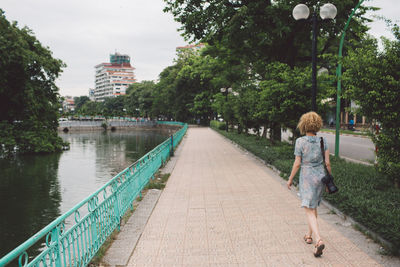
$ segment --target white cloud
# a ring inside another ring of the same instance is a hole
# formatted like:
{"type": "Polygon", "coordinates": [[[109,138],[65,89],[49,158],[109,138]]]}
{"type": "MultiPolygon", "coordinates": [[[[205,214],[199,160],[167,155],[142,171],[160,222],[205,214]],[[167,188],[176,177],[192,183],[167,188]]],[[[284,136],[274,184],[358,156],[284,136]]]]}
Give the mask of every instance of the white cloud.
{"type": "Polygon", "coordinates": [[[369,18],[373,19],[375,21],[369,24],[371,28],[369,32],[374,36],[378,38],[382,36],[392,39],[394,38],[390,30],[387,26],[385,22],[376,18],[377,17],[382,16],[386,18],[391,20],[395,23],[399,23],[399,15],[400,11],[399,0],[371,0],[363,2],[363,5],[367,6],[371,6],[380,8],[380,10],[373,12],[368,13],[369,18]]]}
{"type": "MultiPolygon", "coordinates": [[[[130,55],[132,64],[136,69],[136,76],[138,80],[150,80],[157,79],[159,74],[165,67],[172,65],[176,47],[186,43],[176,30],[180,25],[174,21],[172,15],[163,13],[164,2],[160,0],[72,0],[65,1],[57,0],[1,0],[0,8],[4,10],[8,19],[18,21],[20,26],[26,25],[33,30],[36,36],[45,46],[49,46],[55,57],[63,60],[68,66],[64,71],[57,83],[62,95],[86,95],[89,88],[94,88],[94,66],[100,63],[109,61],[109,54],[116,51],[130,55]]],[[[372,1],[365,1],[364,5],[377,6],[383,8],[377,14],[396,20],[400,10],[397,0],[374,0],[372,1]]],[[[377,37],[381,35],[391,36],[383,22],[376,22],[371,25],[371,33],[377,37]]]]}
{"type": "Polygon", "coordinates": [[[110,53],[117,51],[131,55],[131,63],[136,69],[136,76],[138,80],[150,80],[157,79],[160,72],[166,67],[173,64],[172,60],[175,56],[175,48],[186,43],[176,30],[179,26],[173,19],[172,15],[163,13],[164,4],[163,0],[118,0],[110,1],[88,0],[71,0],[67,1],[53,0],[2,0],[1,7],[5,12],[8,20],[16,20],[21,27],[26,25],[32,30],[44,46],[49,46],[55,57],[64,61],[67,66],[57,83],[62,95],[86,95],[89,88],[94,88],[94,66],[103,62],[108,62],[110,53]]]}

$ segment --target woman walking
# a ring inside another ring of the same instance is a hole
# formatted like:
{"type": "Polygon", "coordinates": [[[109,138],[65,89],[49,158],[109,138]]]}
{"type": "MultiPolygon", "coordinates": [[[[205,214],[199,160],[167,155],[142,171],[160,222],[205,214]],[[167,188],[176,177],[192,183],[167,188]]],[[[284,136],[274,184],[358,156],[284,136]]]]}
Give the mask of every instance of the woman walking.
{"type": "Polygon", "coordinates": [[[321,237],[317,221],[317,206],[319,206],[325,186],[321,180],[325,175],[324,163],[330,174],[331,168],[329,158],[329,153],[325,137],[323,139],[325,158],[325,162],[323,162],[323,158],[321,149],[320,140],[316,135],[322,126],[322,119],[316,112],[309,112],[302,115],[297,126],[301,134],[306,136],[301,137],[296,140],[294,155],[295,159],[290,176],[287,183],[289,190],[293,182],[293,179],[300,167],[301,167],[299,182],[299,186],[301,201],[301,205],[305,210],[308,223],[308,233],[304,236],[304,240],[308,245],[313,243],[312,234],[316,240],[315,247],[314,256],[318,257],[322,255],[325,245],[321,237]]]}

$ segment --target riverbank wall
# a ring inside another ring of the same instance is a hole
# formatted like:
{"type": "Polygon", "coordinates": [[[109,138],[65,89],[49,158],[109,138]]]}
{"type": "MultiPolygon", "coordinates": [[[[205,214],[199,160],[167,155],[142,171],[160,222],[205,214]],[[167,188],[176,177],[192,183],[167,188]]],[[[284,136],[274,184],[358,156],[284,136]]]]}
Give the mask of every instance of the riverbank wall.
{"type": "Polygon", "coordinates": [[[115,120],[117,121],[63,121],[59,123],[58,132],[76,132],[99,131],[104,131],[137,130],[154,130],[155,128],[164,129],[174,132],[182,127],[175,125],[163,124],[159,124],[155,121],[121,121],[115,120]]]}

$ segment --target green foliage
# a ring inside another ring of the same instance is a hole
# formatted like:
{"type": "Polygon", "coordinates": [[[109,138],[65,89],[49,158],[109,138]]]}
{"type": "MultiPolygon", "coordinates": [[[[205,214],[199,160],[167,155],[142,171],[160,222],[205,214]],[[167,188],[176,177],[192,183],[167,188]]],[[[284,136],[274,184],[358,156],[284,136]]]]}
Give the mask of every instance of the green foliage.
{"type": "Polygon", "coordinates": [[[62,147],[66,145],[53,129],[41,128],[42,124],[33,124],[29,126],[20,123],[17,125],[12,124],[2,121],[4,122],[0,122],[0,138],[1,142],[0,149],[0,155],[11,155],[16,152],[23,153],[48,153],[57,151],[61,151],[62,147]]]}
{"type": "Polygon", "coordinates": [[[226,124],[225,122],[221,122],[213,120],[210,123],[210,127],[215,129],[222,130],[226,130],[226,124]]]}
{"type": "Polygon", "coordinates": [[[143,82],[133,84],[129,87],[127,91],[127,95],[125,99],[125,104],[126,110],[128,114],[137,117],[152,117],[153,96],[153,92],[155,89],[156,84],[152,81],[141,81],[143,82]]]}
{"type": "Polygon", "coordinates": [[[81,108],[85,103],[90,101],[90,100],[88,96],[80,96],[78,97],[74,97],[75,109],[76,112],[79,113],[79,111],[81,108]]]}
{"type": "Polygon", "coordinates": [[[99,102],[89,101],[87,102],[85,102],[77,112],[82,115],[94,116],[99,115],[104,115],[103,112],[104,106],[103,108],[104,103],[103,102],[99,102]]]}
{"type": "Polygon", "coordinates": [[[1,142],[0,149],[0,155],[4,155],[4,154],[8,155],[12,154],[15,150],[14,150],[17,144],[17,141],[15,137],[16,136],[15,132],[14,125],[4,121],[0,123],[0,138],[1,142]]]}
{"type": "Polygon", "coordinates": [[[0,10],[0,113],[0,154],[8,154],[16,152],[28,153],[35,152],[52,152],[61,149],[62,141],[57,135],[59,101],[57,88],[55,82],[65,64],[60,60],[53,58],[50,50],[41,44],[27,27],[19,29],[16,22],[12,23],[8,22],[2,10],[0,10]]]}
{"type": "Polygon", "coordinates": [[[336,183],[340,189],[340,192],[334,195],[327,194],[323,197],[333,204],[346,214],[350,215],[357,221],[378,234],[387,240],[393,243],[394,247],[397,251],[400,249],[400,232],[397,230],[400,229],[400,208],[398,204],[400,200],[400,190],[395,188],[387,179],[373,167],[364,165],[346,162],[343,160],[332,158],[332,168],[336,183]]]}
{"type": "MultiPolygon", "coordinates": [[[[341,159],[331,157],[331,161],[332,171],[335,178],[335,183],[340,189],[338,193],[330,195],[325,193],[324,198],[346,214],[350,216],[360,223],[392,243],[394,245],[392,249],[397,252],[400,248],[400,213],[400,190],[394,187],[372,166],[347,162],[341,159]]],[[[273,146],[269,140],[257,138],[256,136],[239,134],[231,132],[217,131],[227,137],[265,161],[277,168],[284,179],[288,179],[294,160],[294,150],[293,146],[285,143],[276,143],[273,146]]],[[[295,183],[298,183],[298,173],[295,179],[295,183]]]]}
{"type": "Polygon", "coordinates": [[[153,113],[157,117],[162,115],[168,118],[172,118],[178,121],[190,121],[196,119],[200,119],[208,125],[209,118],[212,114],[210,101],[217,88],[213,85],[215,76],[213,71],[218,62],[208,56],[204,56],[194,53],[179,58],[174,65],[166,68],[160,75],[160,80],[154,92],[153,113]]]}
{"type": "Polygon", "coordinates": [[[394,27],[393,30],[398,39],[391,41],[383,38],[384,50],[379,52],[376,40],[370,40],[362,47],[350,52],[345,62],[346,70],[344,74],[344,81],[348,88],[346,96],[360,105],[360,112],[364,115],[380,123],[382,128],[380,132],[373,136],[373,140],[378,149],[378,169],[390,179],[399,187],[400,181],[400,122],[399,117],[400,113],[400,79],[400,37],[398,33],[398,27],[394,27]]]}
{"type": "Polygon", "coordinates": [[[126,114],[124,110],[125,108],[125,104],[126,96],[119,96],[115,97],[106,98],[103,102],[97,102],[84,100],[80,108],[75,111],[81,115],[94,116],[101,115],[105,117],[125,116],[126,114]]]}
{"type": "Polygon", "coordinates": [[[103,113],[102,113],[105,117],[124,116],[125,112],[124,111],[124,96],[116,96],[118,97],[114,97],[106,98],[102,103],[103,109],[103,113]]]}
{"type": "Polygon", "coordinates": [[[300,115],[308,111],[310,106],[310,94],[311,90],[310,81],[310,70],[296,67],[292,69],[287,65],[282,63],[275,62],[267,65],[266,67],[268,75],[265,80],[260,82],[260,86],[261,90],[260,95],[260,100],[258,103],[258,111],[257,116],[260,118],[265,118],[270,123],[278,126],[279,132],[281,127],[295,129],[300,115]]]}
{"type": "MultiPolygon", "coordinates": [[[[211,2],[203,0],[184,0],[180,1],[164,0],[166,4],[164,11],[172,13],[176,20],[182,24],[180,29],[185,37],[192,41],[204,41],[212,45],[220,43],[231,51],[233,55],[252,65],[252,70],[263,77],[266,72],[264,67],[265,63],[277,61],[287,64],[292,67],[301,64],[309,64],[310,38],[311,25],[303,22],[294,20],[291,14],[296,3],[290,0],[271,1],[267,0],[250,0],[234,1],[216,0],[211,2]]],[[[359,0],[332,0],[331,3],[335,4],[339,11],[334,23],[321,23],[319,54],[333,49],[337,51],[338,36],[341,32],[351,12],[359,0]]],[[[347,38],[354,38],[360,32],[367,32],[367,27],[363,24],[366,20],[363,16],[367,10],[372,8],[362,6],[356,14],[357,19],[351,23],[347,38]]],[[[320,1],[316,0],[302,1],[310,7],[321,5],[320,1]]]]}
{"type": "Polygon", "coordinates": [[[206,125],[208,126],[210,121],[210,117],[211,117],[213,112],[211,107],[211,103],[210,101],[211,99],[210,92],[206,91],[200,93],[196,95],[193,102],[193,106],[190,110],[194,115],[197,118],[199,118],[202,125],[206,125]]]}

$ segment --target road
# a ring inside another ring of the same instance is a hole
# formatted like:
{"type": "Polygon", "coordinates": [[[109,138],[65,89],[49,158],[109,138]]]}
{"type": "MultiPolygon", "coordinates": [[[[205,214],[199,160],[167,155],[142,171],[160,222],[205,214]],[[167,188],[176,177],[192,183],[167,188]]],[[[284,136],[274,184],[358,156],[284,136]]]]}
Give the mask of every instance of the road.
{"type": "MultiPolygon", "coordinates": [[[[372,141],[368,138],[361,137],[349,135],[341,135],[340,138],[339,156],[371,163],[373,163],[375,159],[375,147],[372,141]]],[[[335,134],[325,133],[319,132],[317,136],[322,136],[326,138],[328,143],[330,152],[333,153],[335,152],[335,134]]],[[[282,132],[282,137],[284,140],[288,140],[289,132],[282,132]]]]}

